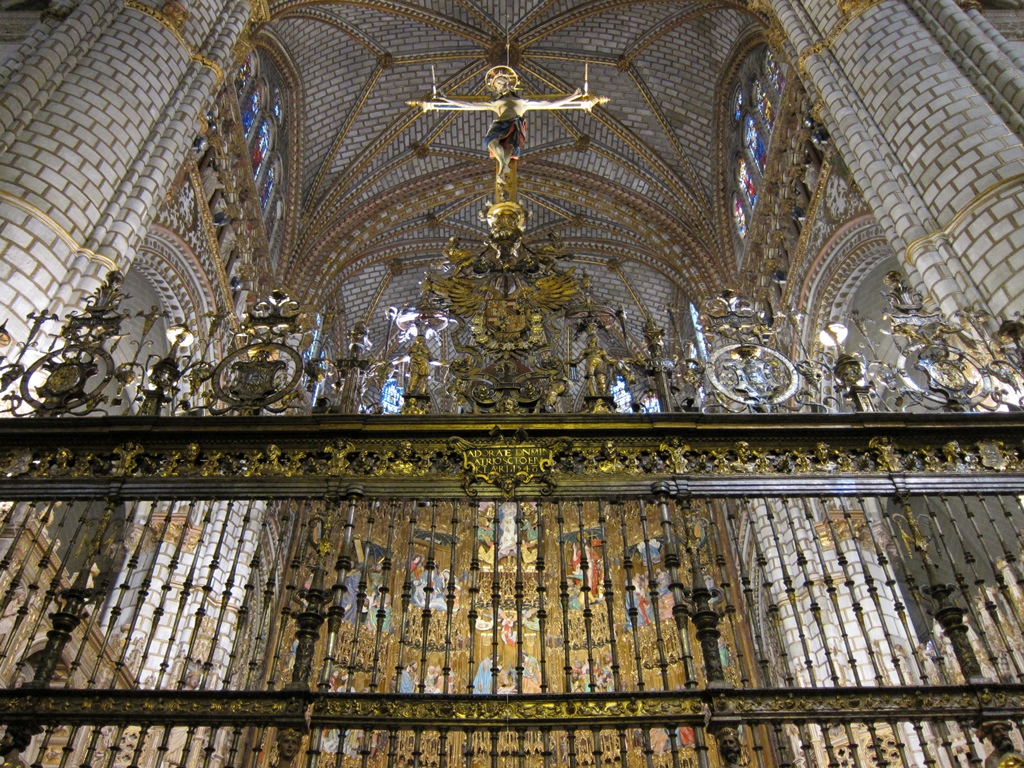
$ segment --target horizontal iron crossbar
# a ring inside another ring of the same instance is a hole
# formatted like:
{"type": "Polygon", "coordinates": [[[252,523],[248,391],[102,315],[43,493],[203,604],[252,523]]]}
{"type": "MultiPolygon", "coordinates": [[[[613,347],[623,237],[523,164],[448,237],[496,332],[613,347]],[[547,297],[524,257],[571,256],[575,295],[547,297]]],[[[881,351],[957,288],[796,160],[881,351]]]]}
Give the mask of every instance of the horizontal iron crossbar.
{"type": "Polygon", "coordinates": [[[656,489],[697,496],[885,495],[895,493],[1024,493],[1024,413],[1000,414],[703,415],[679,414],[621,416],[517,416],[502,418],[500,430],[491,417],[366,417],[360,416],[155,418],[129,417],[0,420],[0,499],[101,498],[242,498],[339,497],[355,490],[379,497],[519,496],[602,497],[647,495],[656,489]]]}
{"type": "Polygon", "coordinates": [[[992,685],[921,687],[711,690],[622,694],[476,696],[336,694],[287,691],[232,692],[111,690],[44,690],[20,689],[0,692],[0,723],[11,725],[123,725],[231,727],[256,726],[375,729],[386,723],[401,730],[422,729],[620,728],[751,723],[836,723],[845,722],[948,721],[971,723],[997,719],[1020,719],[1024,714],[1024,685],[992,685]]]}

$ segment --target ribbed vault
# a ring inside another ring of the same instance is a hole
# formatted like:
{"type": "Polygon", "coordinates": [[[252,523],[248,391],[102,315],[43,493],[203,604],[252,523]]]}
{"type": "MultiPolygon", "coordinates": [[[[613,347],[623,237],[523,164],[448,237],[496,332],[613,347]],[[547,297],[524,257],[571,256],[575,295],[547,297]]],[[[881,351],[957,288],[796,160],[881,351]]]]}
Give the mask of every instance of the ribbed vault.
{"type": "Polygon", "coordinates": [[[404,102],[430,95],[432,67],[442,94],[483,94],[483,74],[489,66],[508,61],[521,74],[523,94],[567,93],[581,85],[588,65],[590,90],[611,100],[592,112],[531,113],[527,147],[518,170],[520,198],[531,214],[526,240],[558,234],[578,257],[596,263],[641,264],[649,279],[668,280],[680,295],[703,296],[728,280],[732,246],[718,196],[721,167],[719,129],[724,76],[738,48],[748,44],[755,19],[739,5],[726,2],[642,2],[622,0],[408,0],[285,0],[271,4],[271,20],[259,35],[291,65],[301,101],[295,104],[300,165],[292,174],[300,207],[281,262],[281,278],[311,301],[331,301],[342,290],[366,293],[380,277],[371,265],[427,263],[453,234],[469,240],[485,234],[476,216],[493,196],[493,167],[481,143],[492,116],[486,113],[422,113],[404,102]]]}

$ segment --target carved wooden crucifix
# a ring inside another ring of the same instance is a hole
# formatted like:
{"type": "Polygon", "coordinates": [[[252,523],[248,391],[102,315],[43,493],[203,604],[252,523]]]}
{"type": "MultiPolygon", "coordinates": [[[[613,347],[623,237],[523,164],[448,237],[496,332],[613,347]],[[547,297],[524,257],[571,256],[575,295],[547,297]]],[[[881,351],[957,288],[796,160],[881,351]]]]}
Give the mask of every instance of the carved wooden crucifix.
{"type": "Polygon", "coordinates": [[[524,98],[518,94],[519,76],[510,66],[495,66],[487,72],[485,80],[487,88],[495,94],[495,98],[482,97],[450,98],[438,95],[435,89],[432,101],[407,101],[410,106],[420,107],[424,112],[433,110],[492,111],[496,116],[484,138],[485,146],[497,162],[495,195],[496,201],[516,201],[516,181],[515,166],[525,142],[526,132],[525,113],[535,110],[584,110],[589,112],[597,105],[607,103],[608,99],[589,94],[586,83],[583,90],[578,89],[570,95],[549,95],[524,98]]]}

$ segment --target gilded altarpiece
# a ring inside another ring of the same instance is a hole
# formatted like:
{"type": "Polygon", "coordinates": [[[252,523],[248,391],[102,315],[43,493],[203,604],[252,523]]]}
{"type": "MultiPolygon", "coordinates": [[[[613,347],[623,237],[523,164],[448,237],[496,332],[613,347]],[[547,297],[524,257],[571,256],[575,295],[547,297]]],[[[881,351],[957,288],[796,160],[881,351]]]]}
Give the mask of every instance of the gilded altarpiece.
{"type": "MultiPolygon", "coordinates": [[[[677,624],[671,575],[664,558],[665,535],[654,504],[638,501],[620,504],[592,501],[497,501],[359,502],[353,523],[349,567],[337,573],[342,596],[336,603],[340,626],[333,656],[322,638],[313,657],[325,661],[311,670],[320,690],[331,693],[502,696],[673,691],[703,685],[700,652],[692,623],[677,624]]],[[[500,757],[542,766],[553,760],[592,765],[604,758],[620,763],[617,731],[503,731],[493,745],[490,732],[448,733],[442,749],[440,732],[334,729],[319,732],[320,765],[377,765],[404,764],[439,765],[442,754],[470,756],[472,764],[488,765],[495,748],[500,757]]],[[[625,730],[628,765],[694,765],[694,729],[681,727],[625,730]]],[[[318,567],[332,566],[345,536],[344,506],[315,513],[304,541],[314,564],[293,573],[297,593],[312,589],[318,567]]],[[[671,523],[671,535],[690,542],[695,553],[707,547],[708,522],[697,516],[671,523]]],[[[292,630],[281,638],[281,665],[271,676],[284,682],[291,678],[298,642],[292,630]]],[[[732,639],[723,634],[718,649],[727,680],[740,681],[732,639]]],[[[716,607],[725,601],[709,569],[703,570],[716,607]]]]}

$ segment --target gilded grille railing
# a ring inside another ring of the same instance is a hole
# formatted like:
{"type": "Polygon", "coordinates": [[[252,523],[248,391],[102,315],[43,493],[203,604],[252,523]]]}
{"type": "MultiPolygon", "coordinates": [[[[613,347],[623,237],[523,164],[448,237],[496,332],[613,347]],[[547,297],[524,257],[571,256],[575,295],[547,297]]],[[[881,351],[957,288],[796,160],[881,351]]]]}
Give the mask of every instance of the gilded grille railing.
{"type": "Polygon", "coordinates": [[[585,766],[824,765],[965,766],[1016,759],[1024,710],[1023,447],[1020,415],[923,417],[865,414],[854,417],[702,417],[506,418],[500,431],[487,418],[132,418],[0,421],[0,532],[0,715],[10,759],[41,766],[448,766],[585,766]]]}

